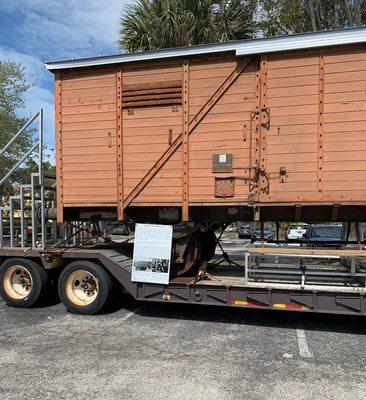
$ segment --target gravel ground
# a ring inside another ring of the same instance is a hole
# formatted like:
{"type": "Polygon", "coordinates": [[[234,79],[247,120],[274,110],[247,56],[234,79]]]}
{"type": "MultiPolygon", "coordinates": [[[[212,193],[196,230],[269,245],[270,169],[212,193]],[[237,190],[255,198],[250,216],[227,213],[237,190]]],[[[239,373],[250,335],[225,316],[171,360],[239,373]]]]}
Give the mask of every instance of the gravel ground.
{"type": "Polygon", "coordinates": [[[356,317],[260,311],[166,304],[138,303],[123,295],[120,302],[103,315],[88,317],[77,316],[66,313],[60,303],[41,308],[26,310],[10,308],[0,301],[0,399],[6,399],[155,399],[298,399],[364,399],[366,390],[366,319],[356,317]]]}

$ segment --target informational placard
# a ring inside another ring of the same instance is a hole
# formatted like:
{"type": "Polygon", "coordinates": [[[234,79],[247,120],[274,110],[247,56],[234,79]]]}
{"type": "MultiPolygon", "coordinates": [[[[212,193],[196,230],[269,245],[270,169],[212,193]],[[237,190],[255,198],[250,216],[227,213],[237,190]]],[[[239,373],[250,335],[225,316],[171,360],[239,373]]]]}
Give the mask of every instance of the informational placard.
{"type": "Polygon", "coordinates": [[[134,246],[132,272],[132,281],[137,282],[168,284],[169,280],[173,231],[173,227],[168,225],[144,224],[136,224],[134,246]]]}

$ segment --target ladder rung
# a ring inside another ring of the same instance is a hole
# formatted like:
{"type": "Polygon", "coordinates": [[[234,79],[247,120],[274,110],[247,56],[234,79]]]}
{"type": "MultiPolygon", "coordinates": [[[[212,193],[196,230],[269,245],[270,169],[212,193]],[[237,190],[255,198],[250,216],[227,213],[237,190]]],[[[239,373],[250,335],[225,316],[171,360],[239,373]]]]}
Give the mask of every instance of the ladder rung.
{"type": "MultiPolygon", "coordinates": [[[[33,198],[30,196],[24,196],[23,198],[26,200],[30,200],[33,198]]],[[[41,197],[36,197],[33,199],[37,200],[41,200],[41,197]]]]}
{"type": "Polygon", "coordinates": [[[56,175],[52,173],[47,172],[43,172],[43,177],[51,179],[56,179],[56,175]]]}

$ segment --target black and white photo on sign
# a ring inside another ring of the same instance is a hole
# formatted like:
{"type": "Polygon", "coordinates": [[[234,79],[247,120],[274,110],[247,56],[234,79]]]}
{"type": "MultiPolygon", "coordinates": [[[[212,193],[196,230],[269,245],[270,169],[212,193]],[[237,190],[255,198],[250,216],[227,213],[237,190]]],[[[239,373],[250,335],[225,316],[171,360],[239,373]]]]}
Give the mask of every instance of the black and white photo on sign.
{"type": "Polygon", "coordinates": [[[134,264],[134,268],[138,271],[150,271],[152,269],[152,265],[151,261],[135,261],[134,264]]]}
{"type": "Polygon", "coordinates": [[[156,272],[167,273],[169,269],[169,259],[153,258],[151,264],[151,268],[152,272],[156,272]]]}
{"type": "Polygon", "coordinates": [[[132,281],[138,282],[155,283],[168,284],[169,282],[173,229],[172,226],[167,225],[145,224],[136,224],[133,259],[132,272],[132,281]]]}

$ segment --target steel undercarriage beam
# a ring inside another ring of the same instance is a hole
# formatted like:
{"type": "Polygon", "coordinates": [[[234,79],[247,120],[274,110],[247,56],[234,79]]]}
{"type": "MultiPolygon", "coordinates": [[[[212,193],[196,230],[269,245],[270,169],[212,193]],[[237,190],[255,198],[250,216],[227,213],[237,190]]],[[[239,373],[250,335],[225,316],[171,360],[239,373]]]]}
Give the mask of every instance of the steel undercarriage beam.
{"type": "Polygon", "coordinates": [[[307,312],[366,315],[366,304],[365,293],[338,293],[330,291],[300,291],[284,289],[260,288],[237,287],[233,286],[195,285],[170,285],[166,286],[160,285],[138,284],[136,300],[150,301],[210,305],[238,307],[256,309],[300,311],[307,312]]]}

